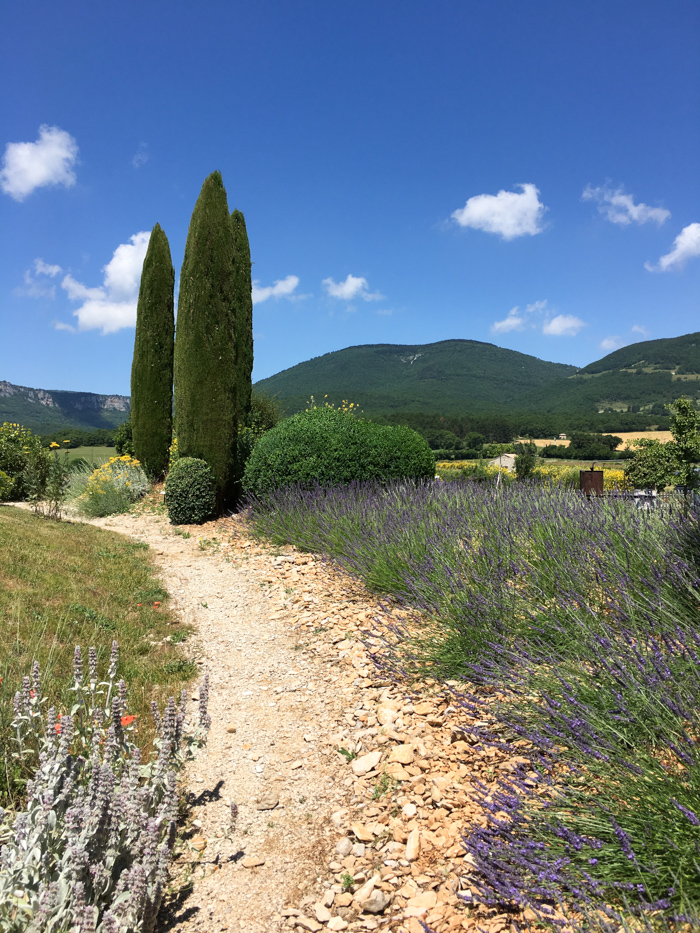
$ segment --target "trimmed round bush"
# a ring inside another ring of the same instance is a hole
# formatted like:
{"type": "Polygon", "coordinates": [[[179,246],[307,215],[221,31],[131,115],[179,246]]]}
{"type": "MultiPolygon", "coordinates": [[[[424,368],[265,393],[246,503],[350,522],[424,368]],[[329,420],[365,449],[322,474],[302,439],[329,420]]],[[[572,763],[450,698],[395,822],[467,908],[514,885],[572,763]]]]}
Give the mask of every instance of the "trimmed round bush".
{"type": "Polygon", "coordinates": [[[200,524],[212,517],[215,511],[215,486],[212,471],[204,460],[186,457],[177,460],[172,466],[167,476],[165,484],[165,502],[170,520],[173,524],[200,524]]]}
{"type": "Polygon", "coordinates": [[[247,493],[260,494],[292,484],[333,486],[349,484],[354,481],[433,478],[435,470],[435,458],[426,441],[412,429],[401,426],[385,426],[357,418],[353,415],[333,408],[320,408],[303,412],[283,421],[262,436],[258,441],[247,464],[243,479],[243,488],[247,493]]]}

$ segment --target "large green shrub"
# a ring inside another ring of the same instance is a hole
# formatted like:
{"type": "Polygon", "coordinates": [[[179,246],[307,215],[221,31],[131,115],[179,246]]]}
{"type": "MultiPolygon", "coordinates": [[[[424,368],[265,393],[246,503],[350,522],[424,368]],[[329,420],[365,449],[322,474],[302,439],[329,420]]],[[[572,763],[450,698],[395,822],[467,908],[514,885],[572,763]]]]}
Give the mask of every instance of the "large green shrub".
{"type": "Polygon", "coordinates": [[[133,434],[132,423],[129,418],[118,427],[114,435],[114,444],[116,452],[119,456],[127,455],[134,458],[133,434]]]}
{"type": "Polygon", "coordinates": [[[5,422],[0,427],[0,469],[12,482],[12,498],[20,500],[25,499],[31,494],[32,488],[36,483],[36,473],[48,474],[49,454],[42,446],[41,438],[35,435],[28,429],[16,423],[5,422]]]}
{"type": "Polygon", "coordinates": [[[170,520],[174,524],[201,524],[214,514],[216,506],[215,484],[212,471],[204,460],[188,457],[184,457],[174,463],[167,476],[165,486],[165,502],[170,520]]]}
{"type": "Polygon", "coordinates": [[[331,408],[319,408],[300,413],[282,422],[261,437],[254,448],[243,477],[243,486],[246,492],[257,494],[292,484],[313,485],[342,485],[357,480],[386,480],[394,478],[428,478],[434,476],[435,460],[427,442],[411,428],[386,426],[357,418],[352,414],[331,408]]]}
{"type": "Polygon", "coordinates": [[[14,485],[14,480],[7,475],[4,471],[0,470],[0,502],[9,499],[14,485]]]}
{"type": "Polygon", "coordinates": [[[279,423],[282,417],[280,407],[275,398],[268,396],[263,393],[253,392],[252,394],[250,410],[244,422],[239,423],[237,443],[237,464],[239,479],[242,475],[254,448],[261,437],[279,423]]]}

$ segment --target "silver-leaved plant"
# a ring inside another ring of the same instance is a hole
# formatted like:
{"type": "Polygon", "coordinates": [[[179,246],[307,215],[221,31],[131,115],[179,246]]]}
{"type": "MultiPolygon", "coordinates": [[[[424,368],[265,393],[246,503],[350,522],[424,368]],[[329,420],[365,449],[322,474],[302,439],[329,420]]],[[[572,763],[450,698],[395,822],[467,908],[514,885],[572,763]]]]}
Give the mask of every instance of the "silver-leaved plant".
{"type": "Polygon", "coordinates": [[[25,809],[12,814],[0,808],[0,933],[150,933],[153,929],[168,875],[168,865],[176,834],[177,800],[176,774],[205,741],[211,720],[207,712],[208,678],[200,685],[198,723],[189,729],[186,722],[187,693],[183,690],[179,704],[171,697],[162,714],[151,704],[158,731],[150,761],[142,763],[140,750],[132,739],[134,717],[127,715],[125,682],[117,679],[118,645],[114,642],[106,681],[98,681],[96,650],[89,649],[88,675],[85,679],[80,648],[75,649],[73,680],[74,703],[68,714],[58,715],[53,707],[44,712],[46,703],[41,694],[38,662],[14,699],[16,758],[37,762],[32,780],[28,783],[25,809]]]}

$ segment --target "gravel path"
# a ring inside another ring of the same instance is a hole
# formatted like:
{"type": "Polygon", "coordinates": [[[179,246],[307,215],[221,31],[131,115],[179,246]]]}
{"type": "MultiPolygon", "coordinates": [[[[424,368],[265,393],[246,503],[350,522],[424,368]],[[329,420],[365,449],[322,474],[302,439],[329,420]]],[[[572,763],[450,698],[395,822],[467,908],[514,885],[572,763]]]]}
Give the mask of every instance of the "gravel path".
{"type": "Polygon", "coordinates": [[[472,779],[495,780],[494,769],[511,766],[469,745],[455,728],[458,713],[439,693],[411,700],[401,688],[381,680],[369,657],[380,646],[369,629],[379,624],[377,603],[351,580],[292,548],[263,548],[249,538],[240,519],[225,520],[178,533],[161,514],[140,513],[97,520],[93,523],[149,543],[176,612],[195,629],[187,644],[188,653],[210,676],[210,710],[213,722],[207,746],[187,773],[191,810],[173,871],[176,894],[162,912],[158,931],[241,931],[261,933],[295,930],[390,930],[396,933],[423,933],[422,920],[438,933],[464,929],[500,933],[512,919],[470,901],[468,865],[459,835],[470,821],[484,819],[470,795],[472,779]],[[231,802],[239,807],[236,829],[231,833],[231,802]]]}

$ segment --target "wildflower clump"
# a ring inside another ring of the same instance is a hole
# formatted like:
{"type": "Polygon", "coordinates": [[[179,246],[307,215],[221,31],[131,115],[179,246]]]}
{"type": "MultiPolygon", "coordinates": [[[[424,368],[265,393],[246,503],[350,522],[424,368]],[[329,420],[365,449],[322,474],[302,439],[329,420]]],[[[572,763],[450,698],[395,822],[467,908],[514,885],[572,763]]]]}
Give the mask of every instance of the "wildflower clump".
{"type": "Polygon", "coordinates": [[[78,508],[82,513],[91,517],[100,517],[127,511],[131,505],[144,495],[149,487],[149,482],[138,460],[126,454],[119,457],[113,457],[105,464],[94,470],[87,480],[84,492],[77,499],[78,508]]]}
{"type": "Polygon", "coordinates": [[[35,765],[34,777],[27,785],[27,804],[13,816],[0,808],[0,929],[4,932],[70,930],[147,933],[153,929],[168,875],[168,864],[174,842],[177,801],[176,773],[204,742],[209,727],[207,678],[200,687],[198,724],[189,729],[186,722],[187,694],[184,690],[179,703],[171,698],[162,713],[152,705],[158,733],[149,762],[142,763],[140,749],[134,741],[135,717],[127,713],[127,684],[117,678],[118,648],[114,642],[106,680],[99,680],[97,651],[90,647],[86,677],[80,647],[75,650],[73,676],[74,703],[69,713],[59,714],[53,706],[45,712],[38,661],[14,699],[15,758],[35,765]]]}

